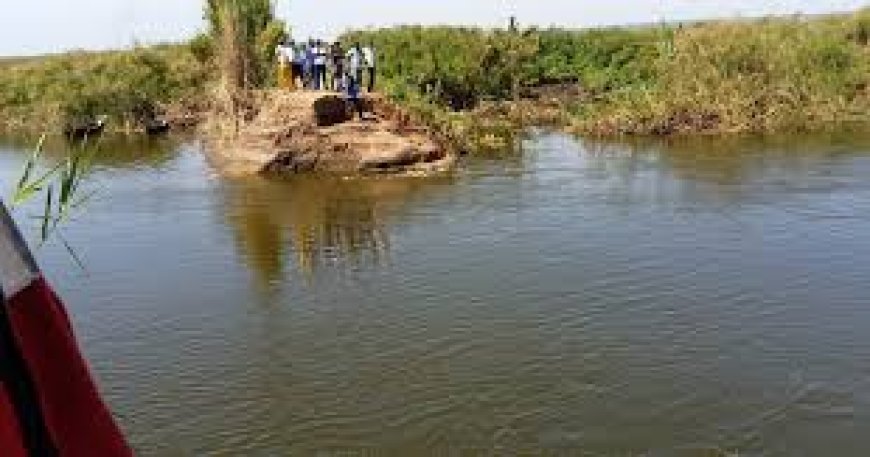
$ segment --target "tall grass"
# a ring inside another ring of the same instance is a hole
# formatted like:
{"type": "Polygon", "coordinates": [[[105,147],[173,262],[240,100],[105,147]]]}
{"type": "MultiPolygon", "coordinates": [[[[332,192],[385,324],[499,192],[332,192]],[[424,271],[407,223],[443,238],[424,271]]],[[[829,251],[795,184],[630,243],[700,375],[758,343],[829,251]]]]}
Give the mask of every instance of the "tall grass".
{"type": "Polygon", "coordinates": [[[670,134],[702,131],[713,132],[762,132],[788,130],[811,130],[834,124],[868,121],[870,112],[870,48],[865,37],[870,9],[848,17],[813,19],[773,19],[751,22],[719,22],[692,27],[675,33],[673,52],[658,58],[655,67],[655,77],[648,87],[636,87],[627,92],[610,94],[603,102],[591,107],[579,118],[578,127],[581,131],[612,133],[670,134]]]}
{"type": "Polygon", "coordinates": [[[218,67],[226,90],[231,92],[259,87],[267,83],[269,79],[274,47],[286,36],[286,24],[274,16],[274,3],[270,0],[206,0],[205,13],[214,47],[214,53],[218,60],[218,67]]]}
{"type": "Polygon", "coordinates": [[[193,38],[189,43],[136,48],[128,51],[96,52],[74,52],[61,55],[0,61],[0,130],[10,130],[43,132],[47,127],[57,131],[61,125],[100,115],[108,115],[114,128],[130,128],[161,106],[169,104],[209,105],[216,98],[225,100],[237,98],[239,93],[268,84],[274,46],[286,33],[284,23],[275,19],[271,0],[208,0],[204,8],[210,30],[193,38]],[[215,87],[222,89],[215,98],[215,87]]]}
{"type": "MultiPolygon", "coordinates": [[[[411,26],[346,33],[341,39],[348,45],[355,42],[372,43],[379,49],[380,89],[446,135],[458,138],[470,125],[486,123],[470,113],[486,101],[515,101],[525,88],[575,82],[583,87],[583,99],[563,99],[560,109],[574,131],[595,134],[676,134],[706,132],[757,132],[816,129],[831,125],[870,122],[870,8],[848,15],[824,17],[798,17],[744,21],[589,30],[533,29],[488,30],[476,28],[411,26]]],[[[272,49],[286,32],[284,24],[275,19],[271,0],[207,0],[205,12],[210,31],[193,39],[189,45],[96,54],[74,54],[37,60],[16,60],[0,63],[0,127],[20,128],[106,113],[127,124],[155,105],[190,98],[222,100],[226,117],[235,119],[250,90],[270,84],[272,49]],[[219,87],[217,95],[202,88],[219,87]]]]}
{"type": "Polygon", "coordinates": [[[435,27],[406,27],[346,34],[345,41],[373,42],[381,51],[380,68],[389,96],[433,118],[431,111],[465,111],[474,108],[483,100],[505,101],[511,99],[517,85],[528,87],[578,82],[586,96],[580,100],[565,100],[565,116],[575,131],[600,135],[637,134],[735,133],[817,129],[844,123],[870,123],[870,8],[848,15],[821,17],[798,17],[701,23],[687,26],[672,24],[635,28],[613,28],[592,30],[530,29],[521,33],[465,28],[435,27]],[[507,40],[515,40],[519,55],[505,52],[507,40]],[[421,110],[421,103],[431,104],[433,109],[421,110]]]}
{"type": "Polygon", "coordinates": [[[286,24],[274,17],[274,3],[270,0],[207,0],[205,6],[205,17],[209,26],[209,34],[198,37],[193,43],[198,48],[209,48],[209,54],[216,63],[220,82],[214,93],[215,104],[208,128],[214,135],[233,136],[239,131],[239,124],[251,97],[251,90],[270,83],[274,48],[287,35],[286,24]]]}
{"type": "Polygon", "coordinates": [[[83,184],[91,170],[96,149],[87,146],[87,142],[83,142],[75,152],[45,171],[38,171],[46,135],[42,135],[30,158],[26,161],[12,194],[11,205],[13,210],[28,203],[41,199],[42,205],[40,215],[32,216],[39,221],[39,245],[44,244],[54,236],[60,241],[73,259],[81,269],[85,270],[84,263],[62,233],[62,226],[72,215],[92,198],[94,192],[83,193],[83,184]]]}
{"type": "Polygon", "coordinates": [[[586,90],[596,92],[622,90],[628,87],[650,85],[656,78],[656,60],[670,49],[673,32],[669,27],[650,27],[633,29],[612,28],[577,31],[573,30],[551,29],[540,31],[540,49],[529,70],[527,84],[536,85],[577,81],[582,83],[586,90]]]}
{"type": "Polygon", "coordinates": [[[201,98],[211,76],[210,63],[198,61],[188,46],[167,45],[148,48],[138,48],[128,51],[98,52],[77,52],[60,55],[16,60],[5,64],[0,71],[0,129],[43,132],[47,129],[59,130],[59,126],[65,123],[104,114],[111,117],[112,125],[116,127],[130,126],[140,118],[163,104],[201,98]]]}
{"type": "Polygon", "coordinates": [[[349,44],[355,42],[372,43],[380,50],[379,73],[385,78],[391,94],[403,98],[410,91],[429,96],[433,102],[458,109],[473,107],[482,100],[505,100],[516,96],[517,88],[579,81],[587,90],[599,92],[623,90],[629,87],[650,85],[656,80],[657,59],[672,46],[673,32],[667,28],[576,30],[552,29],[515,31],[468,28],[405,26],[395,28],[348,33],[341,39],[349,44]]]}
{"type": "Polygon", "coordinates": [[[457,110],[471,108],[483,99],[504,99],[512,97],[516,88],[522,84],[527,66],[538,50],[538,37],[534,34],[522,34],[506,31],[466,28],[407,26],[373,31],[347,33],[339,39],[349,46],[357,42],[376,45],[379,54],[378,70],[386,85],[386,89],[392,96],[402,99],[423,96],[434,103],[457,110]]]}
{"type": "Polygon", "coordinates": [[[634,85],[648,85],[652,79],[661,41],[668,36],[658,29],[630,30],[615,29],[584,31],[572,31],[556,29],[495,30],[471,28],[403,26],[395,28],[347,33],[340,39],[349,46],[356,42],[375,45],[379,52],[378,70],[383,82],[381,90],[416,116],[421,123],[428,125],[458,149],[476,153],[489,153],[509,150],[516,143],[517,120],[536,117],[527,115],[526,110],[491,106],[503,102],[516,101],[526,89],[554,83],[581,83],[590,90],[601,91],[623,90],[634,85]]]}

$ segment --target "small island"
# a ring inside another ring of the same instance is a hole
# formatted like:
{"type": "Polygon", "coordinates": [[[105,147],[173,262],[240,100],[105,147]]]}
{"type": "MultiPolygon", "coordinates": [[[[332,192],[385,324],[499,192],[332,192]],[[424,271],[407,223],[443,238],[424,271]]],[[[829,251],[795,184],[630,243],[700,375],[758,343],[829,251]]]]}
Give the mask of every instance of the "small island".
{"type": "Polygon", "coordinates": [[[364,119],[354,118],[351,105],[341,94],[332,92],[269,90],[256,93],[250,106],[249,121],[235,126],[222,125],[214,119],[204,127],[209,139],[208,154],[216,168],[226,175],[326,173],[340,174],[377,173],[425,174],[447,170],[455,163],[457,154],[426,127],[412,124],[408,116],[392,103],[372,93],[363,99],[366,115],[364,119]]]}

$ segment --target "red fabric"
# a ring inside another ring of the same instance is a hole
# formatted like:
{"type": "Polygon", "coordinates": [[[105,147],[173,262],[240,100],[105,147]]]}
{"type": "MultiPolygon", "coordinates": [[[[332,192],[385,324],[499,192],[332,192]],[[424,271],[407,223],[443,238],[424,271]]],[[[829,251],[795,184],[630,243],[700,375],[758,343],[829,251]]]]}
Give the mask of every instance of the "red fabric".
{"type": "Polygon", "coordinates": [[[32,377],[41,405],[47,428],[61,457],[125,457],[133,455],[107,407],[101,399],[76,342],[70,322],[62,304],[50,287],[43,279],[37,279],[28,287],[8,300],[7,305],[12,326],[18,345],[32,377]]]}
{"type": "Polygon", "coordinates": [[[0,450],[0,454],[4,457],[27,457],[21,441],[18,423],[13,411],[13,407],[4,388],[0,385],[0,450]]]}

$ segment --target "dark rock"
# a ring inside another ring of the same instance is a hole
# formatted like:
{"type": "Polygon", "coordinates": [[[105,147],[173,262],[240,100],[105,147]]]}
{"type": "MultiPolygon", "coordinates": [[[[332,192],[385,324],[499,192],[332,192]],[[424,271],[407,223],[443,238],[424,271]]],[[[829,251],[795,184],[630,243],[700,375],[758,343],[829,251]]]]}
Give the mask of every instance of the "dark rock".
{"type": "Polygon", "coordinates": [[[347,101],[343,98],[338,96],[329,96],[320,98],[314,102],[313,107],[317,124],[320,127],[327,127],[343,123],[351,120],[351,115],[347,101]]]}

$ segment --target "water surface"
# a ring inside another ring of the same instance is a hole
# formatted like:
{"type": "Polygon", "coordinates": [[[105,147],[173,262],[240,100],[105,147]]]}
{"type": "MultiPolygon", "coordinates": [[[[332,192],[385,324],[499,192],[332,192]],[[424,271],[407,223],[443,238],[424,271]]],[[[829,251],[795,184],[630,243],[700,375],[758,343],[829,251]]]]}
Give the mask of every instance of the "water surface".
{"type": "MultiPolygon", "coordinates": [[[[56,242],[39,249],[38,258],[70,308],[82,345],[120,422],[140,455],[418,455],[422,454],[687,455],[865,456],[870,448],[870,135],[851,133],[785,138],[604,143],[542,133],[530,136],[521,155],[467,161],[455,175],[433,179],[358,179],[224,180],[215,175],[192,140],[105,140],[91,184],[98,196],[63,230],[88,268],[85,275],[56,242]]],[[[30,143],[9,140],[0,150],[0,179],[7,190],[30,143]]],[[[62,156],[59,146],[50,146],[47,162],[62,156]]]]}

